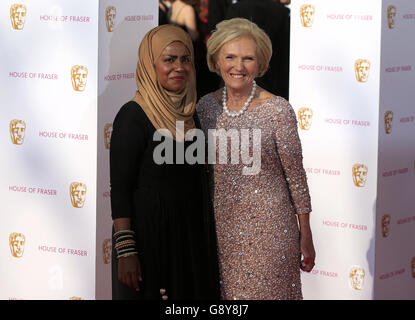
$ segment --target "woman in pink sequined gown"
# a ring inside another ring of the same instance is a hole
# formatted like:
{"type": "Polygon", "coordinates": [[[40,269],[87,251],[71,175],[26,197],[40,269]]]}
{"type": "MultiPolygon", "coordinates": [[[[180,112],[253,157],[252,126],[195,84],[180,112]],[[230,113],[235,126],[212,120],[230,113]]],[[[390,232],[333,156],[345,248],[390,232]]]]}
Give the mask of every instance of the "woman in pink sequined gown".
{"type": "Polygon", "coordinates": [[[314,265],[315,254],[309,222],[311,207],[308,185],[302,162],[302,151],[297,129],[297,121],[293,109],[285,99],[273,95],[255,84],[254,79],[265,73],[272,53],[270,39],[256,25],[246,19],[237,18],[220,22],[208,42],[208,63],[210,70],[218,73],[225,82],[225,87],[202,97],[197,106],[197,113],[206,137],[216,131],[216,162],[212,167],[213,196],[218,244],[222,299],[272,300],[277,299],[302,299],[300,268],[307,272],[311,271],[314,265]],[[231,158],[231,132],[239,134],[241,145],[237,163],[231,158]],[[225,137],[225,159],[219,140],[225,137]],[[244,140],[243,135],[249,132],[249,140],[244,140]],[[301,265],[301,254],[305,259],[301,265]]]}

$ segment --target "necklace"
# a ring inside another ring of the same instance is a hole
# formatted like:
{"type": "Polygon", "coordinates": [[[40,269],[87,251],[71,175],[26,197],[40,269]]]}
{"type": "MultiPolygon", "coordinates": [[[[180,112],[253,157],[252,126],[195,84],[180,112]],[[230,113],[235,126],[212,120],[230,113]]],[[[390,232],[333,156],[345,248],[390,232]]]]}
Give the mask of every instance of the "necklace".
{"type": "Polygon", "coordinates": [[[244,113],[244,112],[248,107],[254,96],[256,91],[256,83],[254,79],[252,86],[250,94],[247,100],[244,105],[240,110],[236,111],[230,111],[227,106],[226,101],[227,93],[226,84],[224,87],[222,97],[222,105],[224,110],[227,115],[231,117],[235,117],[239,116],[244,113]]]}

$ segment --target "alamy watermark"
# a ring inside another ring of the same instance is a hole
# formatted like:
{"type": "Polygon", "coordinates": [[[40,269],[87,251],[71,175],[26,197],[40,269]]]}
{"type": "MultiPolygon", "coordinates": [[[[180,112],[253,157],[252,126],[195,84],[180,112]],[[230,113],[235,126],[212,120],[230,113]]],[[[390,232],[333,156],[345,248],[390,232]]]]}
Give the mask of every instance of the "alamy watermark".
{"type": "Polygon", "coordinates": [[[184,164],[185,162],[191,164],[205,164],[207,159],[207,164],[216,164],[218,155],[218,164],[228,164],[228,140],[230,139],[231,143],[230,152],[231,164],[243,164],[242,175],[255,175],[259,173],[261,168],[261,129],[231,129],[227,130],[223,129],[208,129],[207,140],[203,131],[196,128],[189,130],[184,137],[180,132],[184,132],[184,121],[176,121],[177,141],[193,141],[194,137],[197,139],[184,150],[184,143],[177,143],[175,152],[174,150],[172,133],[167,129],[162,129],[156,130],[153,136],[153,141],[162,141],[153,151],[153,160],[158,164],[184,164]],[[252,155],[249,153],[252,145],[252,155]],[[207,143],[207,158],[206,155],[206,141],[207,143]],[[249,138],[252,132],[252,139],[249,138]]]}

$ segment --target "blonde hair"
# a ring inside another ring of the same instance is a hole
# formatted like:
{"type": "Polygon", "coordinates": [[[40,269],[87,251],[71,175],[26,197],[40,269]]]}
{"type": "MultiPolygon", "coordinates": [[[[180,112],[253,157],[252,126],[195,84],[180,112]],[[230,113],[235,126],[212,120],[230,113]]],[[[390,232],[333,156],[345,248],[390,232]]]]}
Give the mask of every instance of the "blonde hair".
{"type": "Polygon", "coordinates": [[[270,39],[266,33],[254,23],[244,18],[232,18],[234,19],[225,20],[217,24],[215,29],[207,42],[207,63],[210,71],[215,72],[220,75],[219,70],[217,70],[216,65],[218,55],[223,45],[232,40],[242,37],[248,37],[252,39],[256,42],[257,50],[257,54],[259,65],[259,70],[258,77],[262,76],[267,71],[272,54],[272,44],[270,39]]]}

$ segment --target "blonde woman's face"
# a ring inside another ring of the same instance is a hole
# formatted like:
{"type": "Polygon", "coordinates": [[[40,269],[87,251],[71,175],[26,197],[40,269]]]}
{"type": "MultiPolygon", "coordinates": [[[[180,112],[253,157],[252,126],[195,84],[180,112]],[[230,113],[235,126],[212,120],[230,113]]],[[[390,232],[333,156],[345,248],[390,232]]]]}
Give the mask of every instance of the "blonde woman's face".
{"type": "Polygon", "coordinates": [[[177,92],[181,91],[185,87],[190,75],[192,71],[192,66],[190,53],[184,45],[180,42],[174,42],[167,46],[160,56],[155,62],[155,68],[158,82],[166,89],[170,91],[177,92]]]}
{"type": "Polygon", "coordinates": [[[218,56],[216,63],[216,66],[220,73],[227,87],[227,88],[239,91],[250,90],[253,81],[258,74],[259,70],[259,64],[257,54],[257,48],[256,43],[253,39],[246,37],[240,37],[232,40],[224,44],[220,50],[218,56]]]}

